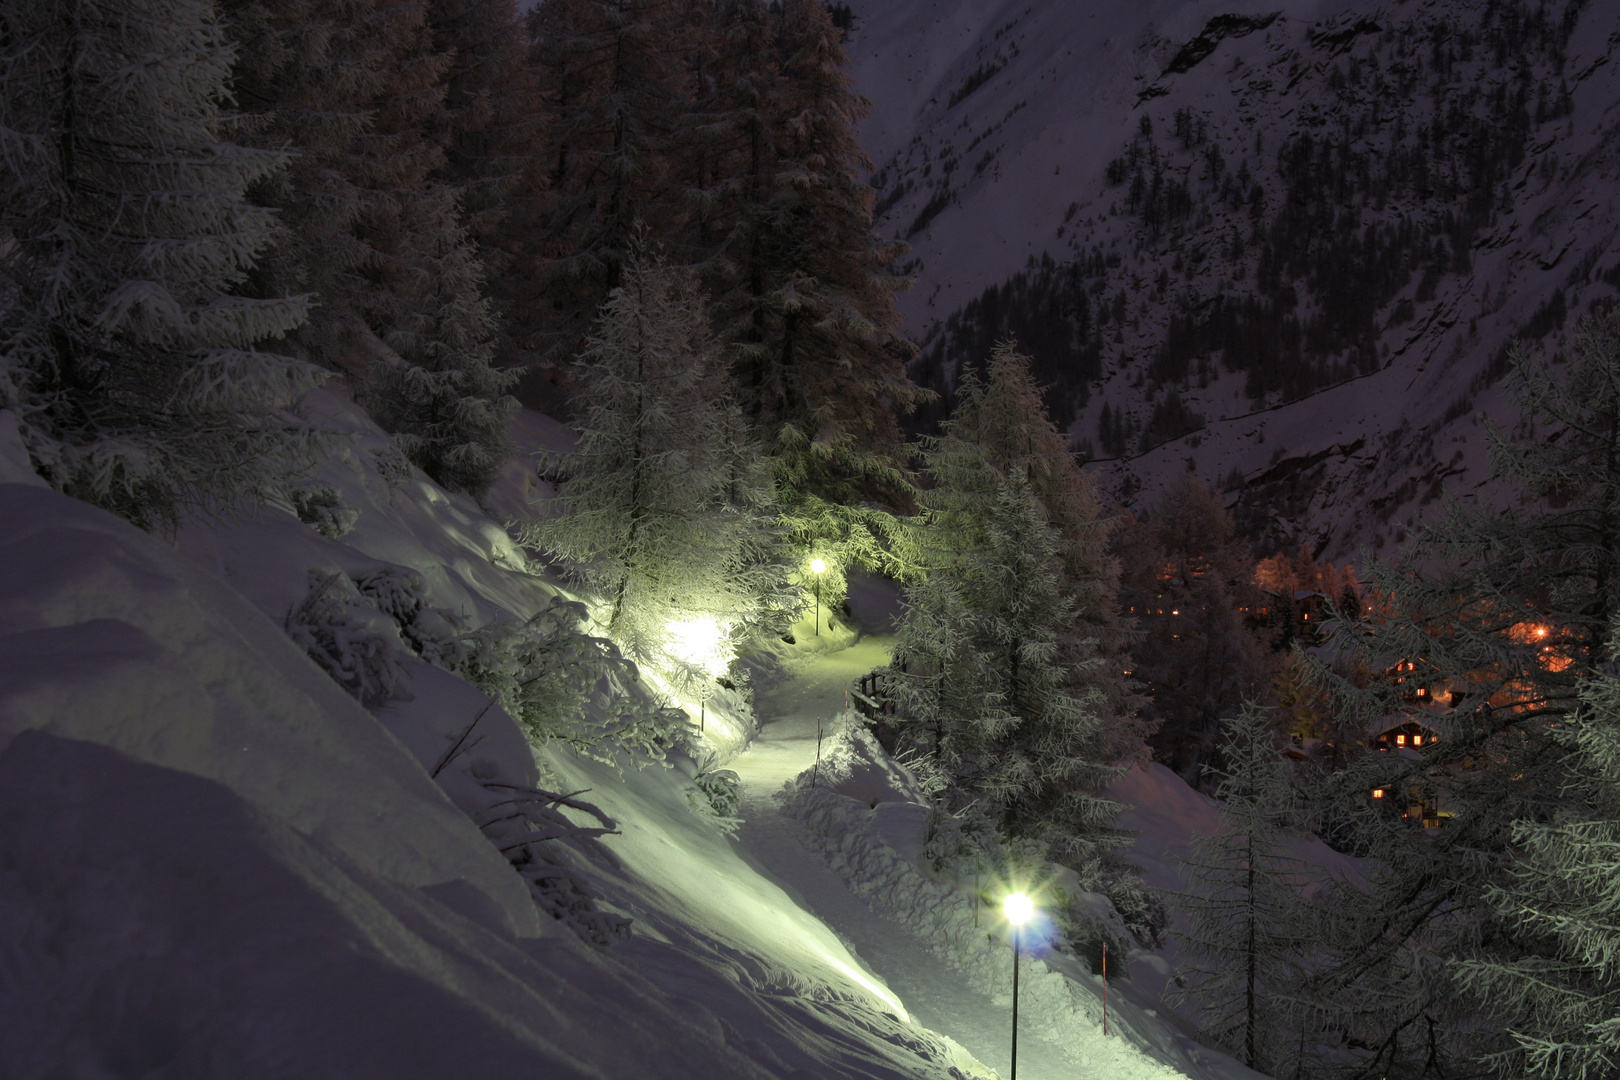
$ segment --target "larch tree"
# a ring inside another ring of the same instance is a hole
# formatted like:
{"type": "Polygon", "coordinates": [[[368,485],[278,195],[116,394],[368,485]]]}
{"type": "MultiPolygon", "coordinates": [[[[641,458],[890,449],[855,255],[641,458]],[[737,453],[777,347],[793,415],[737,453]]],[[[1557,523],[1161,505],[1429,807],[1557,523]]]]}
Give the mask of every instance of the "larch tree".
{"type": "Polygon", "coordinates": [[[256,347],[293,331],[306,316],[307,297],[244,298],[235,292],[274,236],[274,217],[245,200],[244,189],[284,167],[287,155],[226,142],[228,82],[233,53],[211,3],[201,0],[66,0],[58,4],[8,5],[0,14],[0,332],[0,406],[14,413],[35,468],[58,489],[111,509],[145,527],[171,526],[186,508],[218,510],[273,487],[312,450],[314,434],[292,409],[300,394],[320,380],[316,369],[256,347]]]}
{"type": "Polygon", "coordinates": [[[1181,869],[1188,889],[1172,898],[1180,919],[1181,960],[1174,999],[1195,1004],[1203,1036],[1259,1072],[1283,1077],[1297,1060],[1299,1018],[1289,998],[1312,954],[1315,935],[1304,892],[1320,871],[1290,853],[1289,843],[1302,823],[1300,793],[1291,782],[1275,739],[1275,722],[1261,709],[1247,704],[1235,718],[1224,721],[1219,770],[1212,773],[1214,796],[1219,803],[1220,831],[1197,838],[1181,869]]]}
{"type": "MultiPolygon", "coordinates": [[[[1517,872],[1536,856],[1537,826],[1584,818],[1582,763],[1568,735],[1582,685],[1611,662],[1606,625],[1615,616],[1620,561],[1620,315],[1610,312],[1584,317],[1566,332],[1562,372],[1515,350],[1507,387],[1521,407],[1521,421],[1511,436],[1491,430],[1494,473],[1516,495],[1506,507],[1450,497],[1437,520],[1423,525],[1397,558],[1363,568],[1371,609],[1337,624],[1330,640],[1380,672],[1402,662],[1405,682],[1376,677],[1361,687],[1320,665],[1316,673],[1339,711],[1365,728],[1406,708],[1403,698],[1413,685],[1448,694],[1439,739],[1408,753],[1362,752],[1324,783],[1319,797],[1324,807],[1363,807],[1339,826],[1348,841],[1375,858],[1382,870],[1358,887],[1338,890],[1332,946],[1317,982],[1340,1028],[1363,1049],[1342,1072],[1369,1076],[1437,1068],[1448,1074],[1518,1059],[1523,1047],[1507,1030],[1523,1016],[1466,973],[1547,954],[1547,925],[1511,916],[1497,901],[1524,885],[1517,872]],[[1436,807],[1445,815],[1438,830],[1377,812],[1367,793],[1375,788],[1436,807]]],[[[1342,1059],[1342,1048],[1329,1046],[1327,1059],[1342,1059]]]]}
{"type": "Polygon", "coordinates": [[[737,600],[725,552],[716,552],[716,540],[727,531],[718,494],[727,475],[722,451],[723,413],[713,395],[714,344],[701,297],[693,277],[655,258],[629,260],[572,375],[585,407],[578,450],[557,462],[563,477],[551,516],[528,525],[524,540],[571,564],[573,574],[602,598],[603,621],[612,637],[638,656],[655,659],[666,646],[668,620],[689,617],[731,618],[737,600]]]}

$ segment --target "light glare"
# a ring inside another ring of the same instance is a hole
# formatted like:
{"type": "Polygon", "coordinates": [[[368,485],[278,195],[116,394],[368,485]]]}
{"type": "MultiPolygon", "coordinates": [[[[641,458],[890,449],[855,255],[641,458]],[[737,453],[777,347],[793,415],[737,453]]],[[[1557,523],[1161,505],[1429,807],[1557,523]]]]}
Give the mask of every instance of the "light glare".
{"type": "Polygon", "coordinates": [[[682,661],[706,672],[713,677],[719,677],[727,671],[730,663],[729,651],[726,647],[727,629],[719,620],[710,615],[691,619],[671,621],[666,624],[670,654],[682,661]]]}
{"type": "Polygon", "coordinates": [[[825,572],[826,568],[826,564],[824,560],[820,558],[811,559],[810,567],[812,572],[819,575],[825,572]]]}
{"type": "Polygon", "coordinates": [[[1022,927],[1032,916],[1034,909],[1033,901],[1025,894],[1020,892],[1011,894],[1005,898],[1003,906],[1005,916],[1010,924],[1016,927],[1022,927]]]}

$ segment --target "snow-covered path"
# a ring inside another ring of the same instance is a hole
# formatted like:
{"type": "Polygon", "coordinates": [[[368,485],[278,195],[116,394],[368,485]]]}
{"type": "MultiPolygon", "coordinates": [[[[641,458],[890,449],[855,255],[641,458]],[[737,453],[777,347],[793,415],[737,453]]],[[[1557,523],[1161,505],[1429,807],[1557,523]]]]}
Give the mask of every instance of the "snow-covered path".
{"type": "MultiPolygon", "coordinates": [[[[757,705],[763,728],[752,746],[730,764],[742,780],[744,797],[739,843],[746,857],[834,931],[904,1003],[915,1022],[956,1040],[979,1060],[1007,1078],[1010,1064],[1010,1005],[969,988],[964,978],[903,926],[856,896],[820,855],[805,844],[800,824],[783,816],[771,796],[785,783],[815,762],[818,722],[830,730],[832,718],[844,707],[844,688],[864,673],[887,662],[891,639],[866,637],[844,651],[802,661],[787,681],[759,695],[757,705]]],[[[1029,1080],[1074,1080],[1094,1075],[1080,1068],[1055,1046],[1025,1027],[1020,1033],[1018,1075],[1029,1080]]]]}

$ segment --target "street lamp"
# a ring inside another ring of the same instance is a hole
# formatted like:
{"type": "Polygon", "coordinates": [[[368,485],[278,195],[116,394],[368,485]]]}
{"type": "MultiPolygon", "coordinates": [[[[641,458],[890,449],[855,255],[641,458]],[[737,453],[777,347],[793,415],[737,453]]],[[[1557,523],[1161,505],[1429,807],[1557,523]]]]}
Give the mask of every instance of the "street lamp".
{"type": "Polygon", "coordinates": [[[810,564],[810,568],[815,577],[816,627],[816,635],[819,636],[819,599],[821,575],[826,571],[826,562],[820,558],[813,558],[810,564]]]}
{"type": "Polygon", "coordinates": [[[1018,1022],[1018,983],[1020,956],[1021,927],[1032,917],[1034,909],[1033,901],[1023,892],[1016,892],[1006,897],[1003,904],[1004,915],[1013,928],[1014,946],[1014,957],[1012,1017],[1011,1067],[1009,1080],[1016,1080],[1016,1065],[1018,1022]]]}

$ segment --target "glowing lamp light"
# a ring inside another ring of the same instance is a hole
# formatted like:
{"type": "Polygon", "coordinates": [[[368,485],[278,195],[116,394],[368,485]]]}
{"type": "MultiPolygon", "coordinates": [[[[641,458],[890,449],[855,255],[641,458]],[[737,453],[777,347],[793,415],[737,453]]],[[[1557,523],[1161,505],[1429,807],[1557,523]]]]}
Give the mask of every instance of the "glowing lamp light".
{"type": "Polygon", "coordinates": [[[720,621],[710,615],[691,619],[672,621],[666,624],[669,653],[678,659],[715,677],[723,675],[729,667],[730,657],[726,644],[729,629],[720,621]]]}
{"type": "Polygon", "coordinates": [[[1016,1080],[1018,1020],[1018,982],[1021,938],[1021,928],[1034,914],[1034,904],[1030,897],[1019,891],[1007,896],[1003,902],[1003,913],[1014,930],[1014,955],[1012,1009],[1012,1050],[1010,1078],[1016,1080]]]}
{"type": "Polygon", "coordinates": [[[1034,908],[1033,902],[1025,893],[1019,892],[1007,896],[1003,903],[1004,914],[1010,924],[1016,927],[1020,927],[1027,923],[1033,914],[1034,908]]]}
{"type": "Polygon", "coordinates": [[[826,564],[824,560],[820,558],[811,559],[810,567],[811,571],[818,575],[824,573],[826,569],[826,564]]]}

